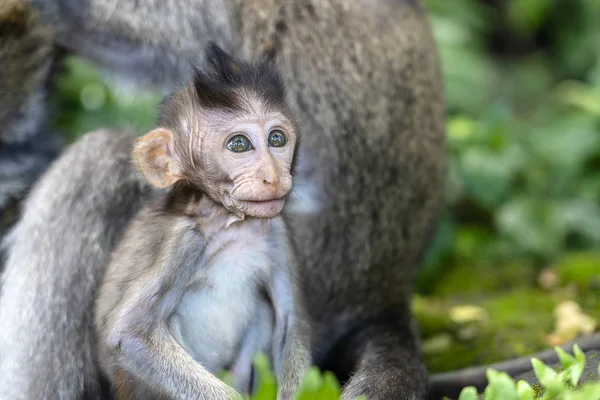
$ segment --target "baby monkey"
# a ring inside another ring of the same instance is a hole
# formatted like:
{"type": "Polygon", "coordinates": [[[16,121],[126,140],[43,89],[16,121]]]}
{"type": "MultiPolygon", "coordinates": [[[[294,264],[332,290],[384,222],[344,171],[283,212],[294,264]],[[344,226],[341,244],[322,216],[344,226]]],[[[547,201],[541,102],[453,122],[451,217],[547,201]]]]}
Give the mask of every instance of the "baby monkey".
{"type": "Polygon", "coordinates": [[[252,393],[257,384],[251,361],[258,351],[269,357],[279,384],[278,399],[292,399],[310,363],[310,337],[295,272],[296,266],[281,213],[292,186],[292,173],[298,138],[282,80],[277,69],[266,61],[251,63],[233,59],[212,43],[206,50],[207,63],[185,87],[166,98],[161,105],[158,127],[139,139],[135,145],[134,158],[145,179],[161,194],[139,212],[131,223],[113,254],[96,301],[95,317],[100,365],[111,382],[116,397],[120,399],[220,399],[240,398],[239,393],[252,393]],[[220,371],[231,372],[236,390],[215,377],[220,371]]]}

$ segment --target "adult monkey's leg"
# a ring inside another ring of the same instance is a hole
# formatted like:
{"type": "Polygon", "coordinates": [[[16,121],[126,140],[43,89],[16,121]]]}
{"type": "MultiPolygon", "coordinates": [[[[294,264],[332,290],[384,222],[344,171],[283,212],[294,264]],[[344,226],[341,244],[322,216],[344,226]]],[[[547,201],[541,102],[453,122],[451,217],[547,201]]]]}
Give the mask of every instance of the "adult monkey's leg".
{"type": "MultiPolygon", "coordinates": [[[[426,382],[410,325],[410,312],[392,313],[390,309],[408,310],[414,272],[436,220],[441,203],[445,161],[442,96],[437,57],[427,22],[418,0],[347,1],[343,0],[222,0],[216,1],[128,0],[30,0],[41,7],[43,19],[56,29],[59,45],[90,58],[114,72],[170,87],[189,73],[189,61],[196,61],[205,43],[212,39],[235,55],[250,59],[267,50],[279,63],[293,99],[298,105],[304,140],[299,158],[296,203],[285,213],[302,267],[303,283],[317,331],[314,353],[322,366],[336,348],[342,354],[358,349],[349,360],[352,377],[348,384],[350,393],[370,393],[372,378],[389,391],[373,393],[374,399],[398,392],[401,398],[423,398],[426,382]]],[[[142,196],[129,176],[103,180],[102,154],[80,143],[81,158],[74,157],[70,168],[58,167],[40,181],[49,198],[34,194],[29,200],[20,223],[10,237],[0,314],[10,311],[16,324],[27,330],[18,315],[25,312],[40,328],[25,335],[17,328],[3,329],[0,340],[20,344],[11,351],[13,365],[29,365],[29,369],[0,375],[0,391],[11,378],[33,379],[36,384],[26,398],[53,398],[59,389],[63,398],[76,398],[95,379],[77,366],[89,362],[85,301],[90,302],[108,254],[124,223],[142,196]],[[53,198],[51,189],[58,175],[71,184],[53,198]],[[69,216],[66,205],[77,205],[77,215],[72,222],[60,222],[69,216]],[[32,232],[38,236],[47,248],[30,245],[32,232]],[[86,277],[85,288],[61,283],[76,282],[78,277],[86,277]],[[49,347],[42,326],[50,331],[54,347],[49,347]],[[35,210],[47,203],[56,209],[42,213],[35,210]],[[35,280],[24,279],[19,271],[24,271],[35,280]],[[69,239],[56,243],[56,236],[69,239]],[[88,176],[78,175],[81,168],[88,176]],[[68,310],[74,304],[78,312],[68,310]]]]}
{"type": "Polygon", "coordinates": [[[374,318],[355,329],[350,331],[344,336],[340,338],[322,363],[326,369],[334,370],[342,380],[344,387],[343,396],[344,400],[356,398],[360,395],[366,395],[368,399],[406,399],[426,399],[427,388],[423,383],[427,381],[427,373],[423,364],[419,346],[415,341],[416,335],[404,324],[408,317],[402,314],[403,306],[389,313],[379,315],[379,320],[374,318]],[[391,321],[397,321],[396,325],[391,321]]]}

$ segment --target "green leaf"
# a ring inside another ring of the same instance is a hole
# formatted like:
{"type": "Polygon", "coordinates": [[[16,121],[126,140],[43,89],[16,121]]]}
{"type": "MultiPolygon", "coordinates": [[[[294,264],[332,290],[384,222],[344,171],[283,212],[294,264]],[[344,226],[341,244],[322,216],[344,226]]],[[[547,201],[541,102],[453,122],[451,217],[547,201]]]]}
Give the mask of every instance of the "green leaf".
{"type": "Polygon", "coordinates": [[[336,377],[333,373],[329,371],[325,371],[323,374],[323,384],[320,393],[319,399],[326,400],[336,400],[340,398],[341,394],[341,389],[338,381],[336,377]]]}
{"type": "Polygon", "coordinates": [[[459,396],[458,400],[477,400],[478,396],[478,393],[475,387],[469,386],[470,387],[463,388],[459,396]]]}
{"type": "Polygon", "coordinates": [[[563,218],[567,226],[570,231],[579,233],[587,239],[595,243],[600,244],[600,203],[595,199],[588,199],[574,195],[571,199],[564,201],[562,206],[563,212],[563,218]]]}
{"type": "Polygon", "coordinates": [[[536,358],[532,358],[531,362],[536,376],[542,385],[546,386],[550,385],[556,381],[558,377],[557,372],[550,367],[546,366],[543,362],[536,358]]]}
{"type": "Polygon", "coordinates": [[[516,387],[515,383],[509,375],[503,372],[498,372],[489,368],[486,373],[489,383],[484,393],[484,395],[486,400],[519,400],[519,396],[516,387]]]}
{"type": "Polygon", "coordinates": [[[531,386],[526,382],[521,380],[517,384],[517,389],[518,395],[520,400],[533,400],[535,395],[535,392],[531,386]]]}
{"type": "Polygon", "coordinates": [[[582,389],[575,392],[568,392],[565,396],[565,400],[600,400],[600,384],[596,383],[590,384],[585,385],[582,389]]]}
{"type": "Polygon", "coordinates": [[[559,394],[563,393],[569,389],[561,382],[557,380],[558,381],[550,381],[546,384],[543,385],[545,390],[543,396],[540,398],[543,400],[554,400],[559,394]]]}
{"type": "Polygon", "coordinates": [[[573,358],[574,362],[568,370],[568,377],[572,385],[577,386],[585,368],[586,362],[585,354],[581,350],[579,346],[576,343],[573,348],[575,357],[573,358]]]}
{"type": "Polygon", "coordinates": [[[561,217],[561,209],[555,204],[547,200],[537,199],[525,196],[515,196],[499,209],[496,216],[496,221],[499,231],[513,241],[514,245],[534,254],[548,257],[553,256],[560,251],[566,231],[565,221],[561,217]]]}
{"type": "Polygon", "coordinates": [[[508,9],[509,21],[517,32],[524,34],[531,34],[537,30],[545,20],[552,8],[552,0],[510,0],[508,9]]]}
{"type": "Polygon", "coordinates": [[[586,161],[596,153],[600,143],[600,138],[596,126],[596,119],[583,116],[556,118],[543,125],[536,125],[527,137],[531,155],[539,158],[549,165],[555,167],[559,173],[561,169],[578,171],[586,161]]]}
{"type": "Polygon", "coordinates": [[[323,383],[323,379],[321,374],[317,367],[312,367],[307,371],[302,387],[308,390],[315,391],[319,389],[323,383]]]}
{"type": "Polygon", "coordinates": [[[277,385],[276,378],[270,367],[268,359],[265,354],[259,353],[254,357],[254,364],[259,377],[259,384],[254,396],[251,398],[254,400],[275,400],[277,395],[277,385]]]}
{"type": "Polygon", "coordinates": [[[301,385],[298,400],[308,400],[315,399],[320,391],[324,383],[323,377],[317,367],[311,367],[307,372],[301,385]]]}
{"type": "Polygon", "coordinates": [[[576,359],[580,362],[585,363],[586,359],[585,355],[578,345],[579,344],[574,344],[573,349],[574,354],[576,359]]]}
{"type": "Polygon", "coordinates": [[[465,183],[473,198],[484,207],[488,207],[498,205],[504,200],[508,190],[511,178],[511,172],[502,161],[501,157],[490,151],[473,147],[466,150],[462,155],[461,164],[462,170],[465,177],[465,183]]]}
{"type": "Polygon", "coordinates": [[[558,355],[560,361],[563,366],[563,367],[567,368],[574,364],[576,361],[575,357],[572,356],[567,353],[561,348],[557,346],[554,348],[558,355]]]}

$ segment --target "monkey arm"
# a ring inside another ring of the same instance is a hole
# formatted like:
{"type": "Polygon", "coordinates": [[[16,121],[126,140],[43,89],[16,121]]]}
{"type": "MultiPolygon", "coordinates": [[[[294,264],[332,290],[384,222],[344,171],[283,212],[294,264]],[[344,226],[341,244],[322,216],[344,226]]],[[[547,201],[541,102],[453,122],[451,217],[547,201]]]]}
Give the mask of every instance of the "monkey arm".
{"type": "Polygon", "coordinates": [[[175,340],[164,323],[160,322],[146,331],[142,332],[131,330],[122,332],[112,338],[118,340],[115,349],[113,362],[121,369],[143,381],[149,386],[158,387],[159,392],[168,394],[169,398],[180,399],[199,399],[206,400],[235,399],[242,399],[235,391],[217,378],[193,359],[175,340]]]}
{"type": "Polygon", "coordinates": [[[196,268],[202,261],[204,244],[199,235],[186,224],[175,222],[175,229],[169,229],[174,223],[170,220],[156,221],[160,216],[143,210],[140,219],[135,220],[117,251],[108,272],[107,287],[103,287],[99,299],[99,304],[106,302],[108,306],[99,307],[100,334],[102,345],[100,350],[107,369],[115,376],[117,391],[124,386],[126,393],[151,390],[166,394],[169,398],[215,400],[240,398],[234,389],[228,386],[193,359],[171,334],[167,322],[177,306],[196,268]],[[111,308],[108,297],[115,295],[114,288],[122,286],[123,295],[118,298],[117,306],[111,308]],[[130,384],[135,381],[121,377],[123,373],[130,375],[142,384],[130,384]],[[119,271],[128,271],[125,275],[114,278],[109,275],[119,271]],[[153,252],[149,245],[159,243],[158,250],[153,252]]]}
{"type": "MultiPolygon", "coordinates": [[[[268,288],[275,312],[275,323],[273,339],[273,359],[275,372],[279,383],[277,400],[292,399],[299,388],[305,373],[311,364],[310,330],[300,292],[294,282],[289,271],[276,268],[272,275],[272,279],[268,288]]],[[[289,260],[288,264],[279,264],[285,268],[291,265],[289,260]]]]}
{"type": "Polygon", "coordinates": [[[235,26],[228,11],[233,5],[230,0],[197,0],[184,2],[176,0],[147,1],[123,0],[116,1],[90,0],[30,0],[44,23],[56,28],[56,42],[70,51],[89,58],[109,71],[117,71],[121,76],[126,75],[130,80],[144,85],[148,84],[172,88],[192,73],[192,64],[201,63],[204,55],[199,49],[204,47],[211,38],[217,37],[228,50],[235,44],[235,26]],[[170,21],[181,21],[174,24],[170,21]]]}

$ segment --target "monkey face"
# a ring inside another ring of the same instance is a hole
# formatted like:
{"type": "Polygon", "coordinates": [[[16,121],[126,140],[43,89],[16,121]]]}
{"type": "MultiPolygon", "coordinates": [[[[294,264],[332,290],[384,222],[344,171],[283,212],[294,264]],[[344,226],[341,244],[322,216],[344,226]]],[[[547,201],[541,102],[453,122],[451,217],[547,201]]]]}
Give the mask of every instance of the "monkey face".
{"type": "Polygon", "coordinates": [[[285,199],[292,187],[291,168],[296,140],[296,133],[291,122],[281,113],[276,112],[263,115],[241,116],[227,120],[233,122],[224,126],[211,126],[212,133],[207,133],[201,147],[201,160],[202,168],[208,175],[205,180],[212,183],[207,189],[208,194],[234,213],[255,217],[270,218],[280,214],[285,204],[285,199]]]}
{"type": "Polygon", "coordinates": [[[171,100],[171,107],[177,109],[166,126],[155,129],[138,140],[136,144],[135,155],[137,163],[148,182],[157,187],[164,188],[182,180],[204,192],[239,218],[249,217],[270,218],[277,216],[283,209],[286,197],[292,188],[291,169],[295,152],[297,137],[294,125],[284,112],[272,108],[252,96],[240,96],[243,100],[238,108],[203,108],[194,103],[194,97],[187,90],[171,100]]]}

